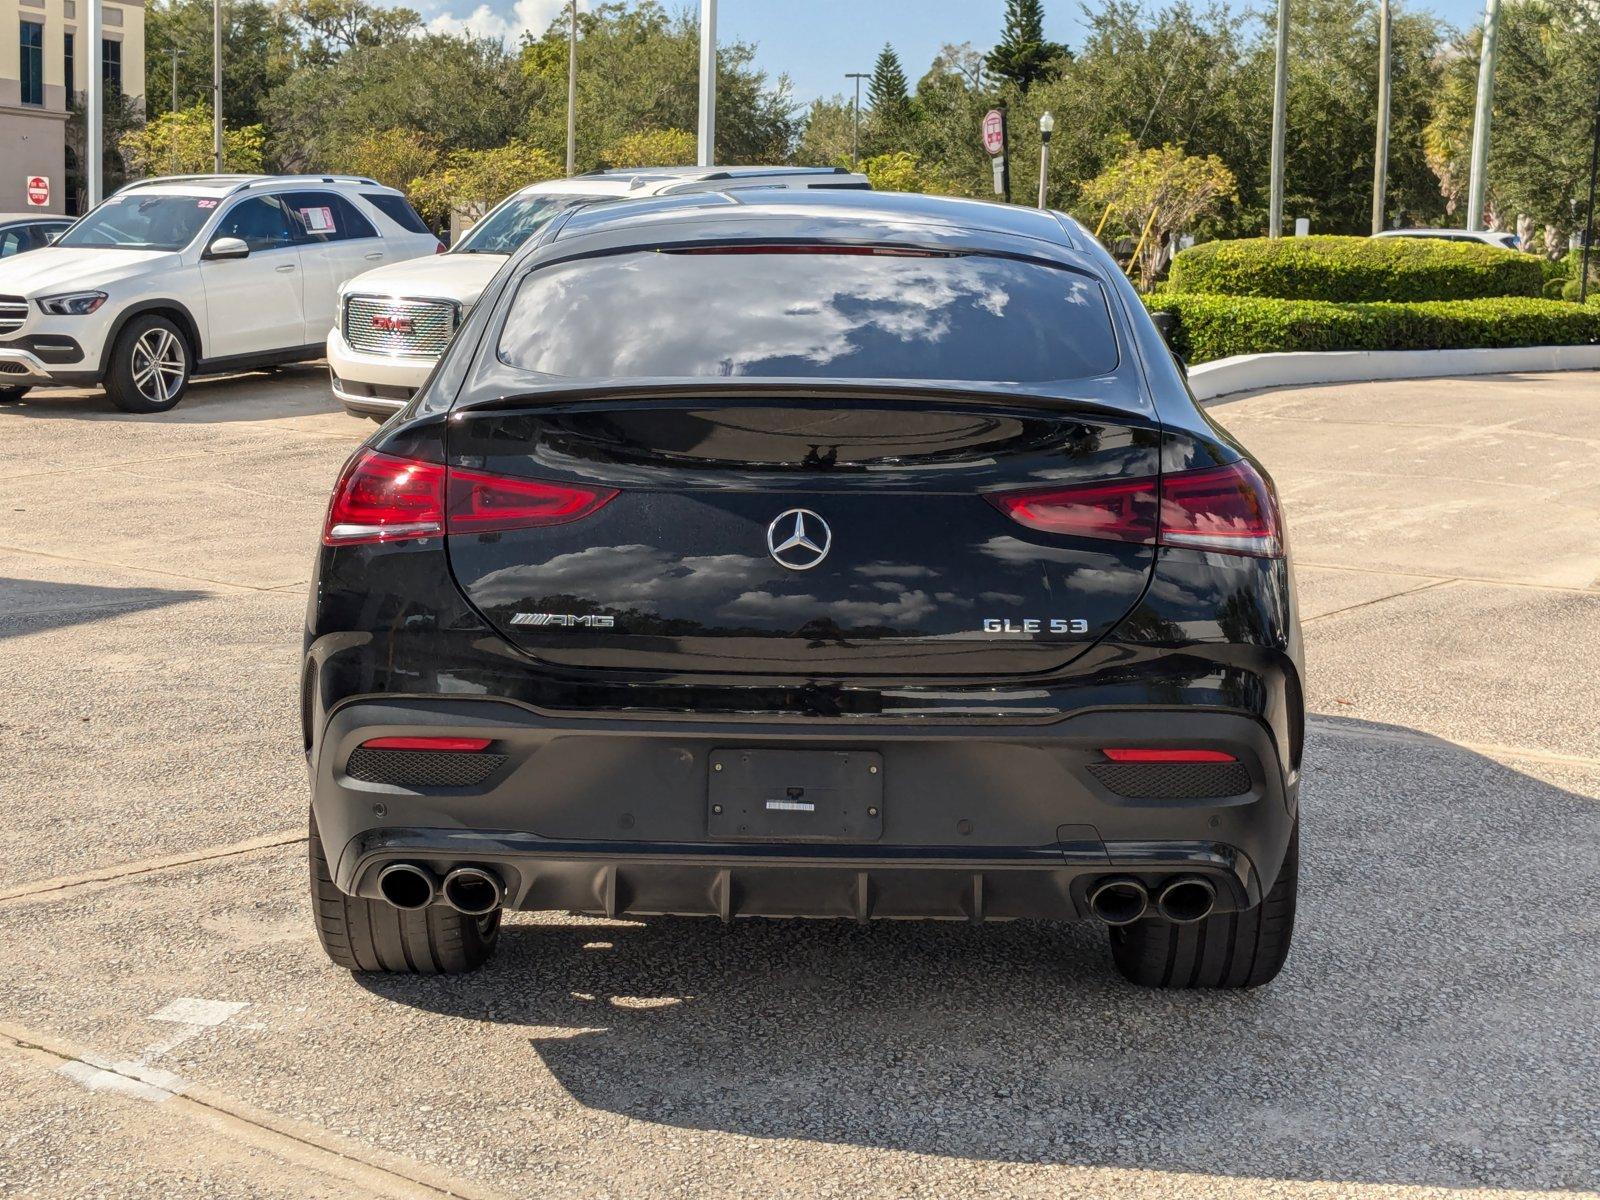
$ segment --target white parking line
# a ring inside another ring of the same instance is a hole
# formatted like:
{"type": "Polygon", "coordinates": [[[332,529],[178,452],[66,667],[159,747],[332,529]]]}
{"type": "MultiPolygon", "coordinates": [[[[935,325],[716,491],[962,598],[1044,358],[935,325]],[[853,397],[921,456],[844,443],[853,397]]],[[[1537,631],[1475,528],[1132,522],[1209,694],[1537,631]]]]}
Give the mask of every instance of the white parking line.
{"type": "Polygon", "coordinates": [[[185,1083],[179,1075],[150,1066],[154,1061],[201,1034],[226,1022],[247,1007],[246,1003],[180,997],[170,1002],[147,1019],[176,1024],[178,1028],[172,1035],[149,1045],[133,1060],[111,1061],[95,1055],[86,1055],[59,1068],[60,1073],[93,1091],[112,1091],[153,1102],[162,1102],[182,1092],[185,1083]]]}

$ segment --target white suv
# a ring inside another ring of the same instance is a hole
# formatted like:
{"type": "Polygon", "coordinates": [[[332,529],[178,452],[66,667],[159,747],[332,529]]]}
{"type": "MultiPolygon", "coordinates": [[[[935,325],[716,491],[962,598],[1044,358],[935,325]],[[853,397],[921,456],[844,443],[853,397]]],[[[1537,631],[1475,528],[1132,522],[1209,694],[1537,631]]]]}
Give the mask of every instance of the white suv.
{"type": "Polygon", "coordinates": [[[0,261],[0,400],[17,398],[36,385],[104,386],[110,399],[124,411],[147,413],[169,410],[181,400],[191,376],[317,358],[334,319],[338,287],[363,270],[443,250],[400,193],[364,178],[321,176],[278,177],[209,175],[146,180],[124,187],[74,224],[52,246],[0,261]]]}
{"type": "Polygon", "coordinates": [[[557,215],[578,205],[683,193],[736,192],[758,189],[793,188],[866,190],[870,185],[865,177],[836,168],[746,166],[615,169],[534,184],[513,194],[487,213],[446,255],[371,271],[350,282],[341,292],[338,323],[328,336],[326,351],[334,394],[349,412],[382,420],[403,407],[426,378],[466,314],[506,259],[557,215]]]}

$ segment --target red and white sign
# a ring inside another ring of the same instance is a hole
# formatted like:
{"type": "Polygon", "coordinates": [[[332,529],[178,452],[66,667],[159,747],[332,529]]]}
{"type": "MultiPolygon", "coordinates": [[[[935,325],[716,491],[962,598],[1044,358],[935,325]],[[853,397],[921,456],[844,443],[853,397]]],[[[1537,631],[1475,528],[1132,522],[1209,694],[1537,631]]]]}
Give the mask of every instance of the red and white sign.
{"type": "Polygon", "coordinates": [[[1004,145],[1004,115],[997,109],[992,109],[983,118],[982,129],[984,149],[991,155],[997,155],[1002,152],[1004,145]]]}
{"type": "Polygon", "coordinates": [[[27,202],[30,206],[41,207],[47,206],[50,201],[50,186],[48,177],[38,176],[31,176],[27,178],[25,189],[27,202]]]}

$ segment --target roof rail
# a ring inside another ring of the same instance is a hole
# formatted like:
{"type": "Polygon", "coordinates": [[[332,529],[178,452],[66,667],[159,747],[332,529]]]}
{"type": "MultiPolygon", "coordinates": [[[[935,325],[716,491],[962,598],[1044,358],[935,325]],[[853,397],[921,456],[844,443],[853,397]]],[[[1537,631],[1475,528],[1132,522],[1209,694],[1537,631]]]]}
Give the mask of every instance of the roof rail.
{"type": "Polygon", "coordinates": [[[129,182],[118,188],[116,194],[145,187],[177,183],[188,183],[200,181],[215,181],[254,179],[260,177],[237,174],[224,174],[206,173],[204,174],[189,174],[149,177],[129,182]]]}
{"type": "Polygon", "coordinates": [[[347,183],[376,187],[383,186],[370,177],[345,175],[280,175],[199,173],[151,177],[130,182],[119,188],[115,194],[152,186],[189,183],[210,183],[219,185],[232,182],[233,186],[227,194],[232,195],[251,188],[270,184],[296,182],[347,183]]]}
{"type": "Polygon", "coordinates": [[[255,177],[240,185],[238,190],[271,184],[292,183],[351,183],[360,185],[377,187],[384,186],[374,179],[364,176],[323,174],[300,174],[296,175],[279,175],[255,177]]]}

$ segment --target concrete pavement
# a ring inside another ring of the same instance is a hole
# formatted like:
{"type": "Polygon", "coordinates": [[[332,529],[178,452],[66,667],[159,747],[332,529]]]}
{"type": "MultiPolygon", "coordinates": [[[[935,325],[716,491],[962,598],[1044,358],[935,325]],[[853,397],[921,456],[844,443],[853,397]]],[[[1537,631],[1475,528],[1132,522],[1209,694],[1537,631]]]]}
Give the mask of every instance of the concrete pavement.
{"type": "Polygon", "coordinates": [[[1212,409],[1274,472],[1288,509],[1311,659],[1303,897],[1295,952],[1278,983],[1250,995],[1152,995],[1117,982],[1094,928],[590,921],[554,915],[511,919],[498,958],[477,975],[453,980],[357,979],[326,964],[307,914],[295,682],[304,586],[328,485],[367,425],[334,410],[319,370],[203,384],[171,415],[136,419],[63,392],[0,408],[0,638],[7,696],[0,720],[5,825],[0,840],[0,1196],[238,1195],[853,1196],[1406,1196],[1585,1193],[1600,1188],[1599,916],[1579,900],[1600,885],[1600,681],[1592,665],[1600,645],[1600,374],[1338,385],[1232,399],[1212,409]]]}

